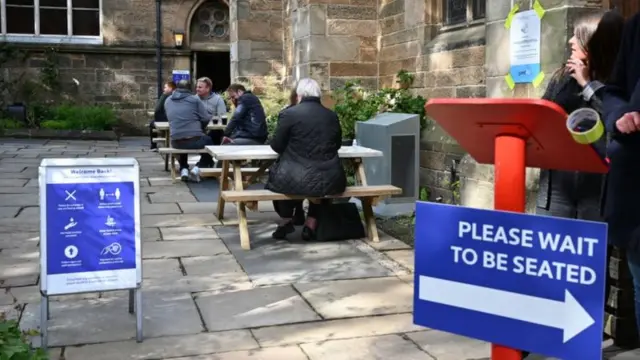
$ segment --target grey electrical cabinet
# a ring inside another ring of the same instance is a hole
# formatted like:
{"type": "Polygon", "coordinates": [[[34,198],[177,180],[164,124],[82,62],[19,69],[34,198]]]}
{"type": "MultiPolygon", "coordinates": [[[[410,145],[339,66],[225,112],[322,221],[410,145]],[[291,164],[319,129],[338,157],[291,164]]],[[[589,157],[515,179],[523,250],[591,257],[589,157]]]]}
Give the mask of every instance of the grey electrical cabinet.
{"type": "Polygon", "coordinates": [[[393,196],[383,201],[375,208],[375,212],[382,216],[394,216],[413,212],[415,208],[415,202],[419,195],[419,157],[420,123],[419,114],[383,113],[366,122],[357,122],[356,127],[356,137],[358,145],[382,151],[385,156],[364,159],[366,177],[369,185],[386,185],[390,184],[398,187],[403,190],[402,194],[393,196]]]}

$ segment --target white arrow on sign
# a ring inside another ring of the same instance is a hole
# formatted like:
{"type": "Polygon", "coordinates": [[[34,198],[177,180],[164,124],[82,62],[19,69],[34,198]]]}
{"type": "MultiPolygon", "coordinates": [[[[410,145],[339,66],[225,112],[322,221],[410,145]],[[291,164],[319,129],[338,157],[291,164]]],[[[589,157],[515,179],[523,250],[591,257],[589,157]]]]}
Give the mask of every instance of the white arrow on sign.
{"type": "Polygon", "coordinates": [[[595,323],[595,321],[573,296],[569,291],[565,290],[565,301],[558,301],[526,295],[490,288],[457,282],[425,276],[419,276],[419,298],[422,300],[465,309],[535,324],[563,330],[563,343],[567,342],[595,323]]]}

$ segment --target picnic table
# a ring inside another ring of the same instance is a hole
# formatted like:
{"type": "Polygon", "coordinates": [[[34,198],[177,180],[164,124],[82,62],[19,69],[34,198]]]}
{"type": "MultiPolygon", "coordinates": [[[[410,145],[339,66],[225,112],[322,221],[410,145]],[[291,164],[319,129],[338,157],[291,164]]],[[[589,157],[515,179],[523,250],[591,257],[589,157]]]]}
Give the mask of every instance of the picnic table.
{"type": "MultiPolygon", "coordinates": [[[[170,135],[170,127],[168,122],[155,122],[155,127],[161,137],[162,137],[165,144],[165,148],[171,148],[170,135]]],[[[220,120],[215,124],[211,121],[207,126],[206,129],[210,131],[213,130],[225,130],[227,125],[222,124],[220,120]]],[[[172,154],[166,154],[165,159],[165,171],[169,171],[169,160],[172,154]]],[[[164,153],[168,151],[164,151],[164,153]]]]}
{"type": "MultiPolygon", "coordinates": [[[[226,145],[224,146],[207,146],[206,150],[222,164],[222,174],[220,178],[220,191],[218,201],[217,216],[221,221],[224,216],[224,208],[227,201],[237,203],[239,233],[242,249],[250,250],[250,240],[246,215],[246,207],[251,210],[256,209],[258,201],[297,199],[304,199],[305,197],[274,193],[268,190],[246,190],[245,186],[257,180],[279,156],[269,145],[254,145],[246,146],[226,145]],[[253,172],[249,180],[243,182],[242,163],[255,160],[260,160],[261,164],[257,171],[253,172]],[[230,166],[233,170],[234,189],[230,190],[229,178],[230,166]]],[[[363,158],[384,156],[381,151],[359,146],[344,146],[338,151],[340,158],[351,163],[355,170],[356,186],[348,187],[344,193],[326,198],[346,198],[355,197],[361,199],[367,233],[370,240],[377,243],[379,239],[372,206],[382,197],[400,194],[402,189],[389,185],[368,186],[363,163],[363,158]]]]}

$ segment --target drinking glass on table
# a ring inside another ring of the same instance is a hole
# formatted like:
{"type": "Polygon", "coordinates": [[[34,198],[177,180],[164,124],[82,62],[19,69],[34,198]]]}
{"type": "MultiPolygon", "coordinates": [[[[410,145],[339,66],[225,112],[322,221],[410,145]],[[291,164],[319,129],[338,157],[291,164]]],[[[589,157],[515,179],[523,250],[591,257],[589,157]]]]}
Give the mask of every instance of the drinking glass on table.
{"type": "Polygon", "coordinates": [[[212,122],[215,126],[216,125],[218,124],[220,120],[220,116],[217,116],[217,115],[212,118],[212,122]]]}
{"type": "Polygon", "coordinates": [[[224,116],[223,114],[221,118],[222,124],[223,125],[227,125],[228,117],[225,113],[224,116]]]}

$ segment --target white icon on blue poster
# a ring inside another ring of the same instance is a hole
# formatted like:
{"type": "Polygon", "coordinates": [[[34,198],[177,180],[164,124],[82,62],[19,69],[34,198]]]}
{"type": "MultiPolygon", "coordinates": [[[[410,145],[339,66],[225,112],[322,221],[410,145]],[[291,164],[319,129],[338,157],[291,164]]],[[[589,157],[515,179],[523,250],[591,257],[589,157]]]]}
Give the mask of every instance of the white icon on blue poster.
{"type": "Polygon", "coordinates": [[[67,231],[73,228],[77,225],[78,225],[78,222],[74,220],[73,216],[72,218],[70,218],[67,224],[67,225],[64,226],[64,230],[67,231]]]}
{"type": "Polygon", "coordinates": [[[65,190],[66,195],[65,201],[76,200],[78,200],[75,197],[76,190],[70,192],[70,191],[65,190]]]}
{"type": "Polygon", "coordinates": [[[77,247],[73,245],[68,245],[64,250],[64,255],[69,259],[73,259],[78,255],[79,251],[77,247]]]}
{"type": "Polygon", "coordinates": [[[106,225],[110,227],[115,227],[117,224],[113,217],[109,216],[107,216],[107,221],[106,219],[105,225],[106,225]]]}
{"type": "Polygon", "coordinates": [[[115,242],[103,248],[100,255],[111,255],[115,256],[119,255],[122,251],[122,246],[117,242],[115,242]]]}
{"type": "Polygon", "coordinates": [[[121,194],[119,188],[115,188],[115,192],[109,193],[105,192],[104,188],[99,189],[99,196],[101,201],[105,201],[106,200],[108,201],[114,199],[119,202],[121,194]]]}

